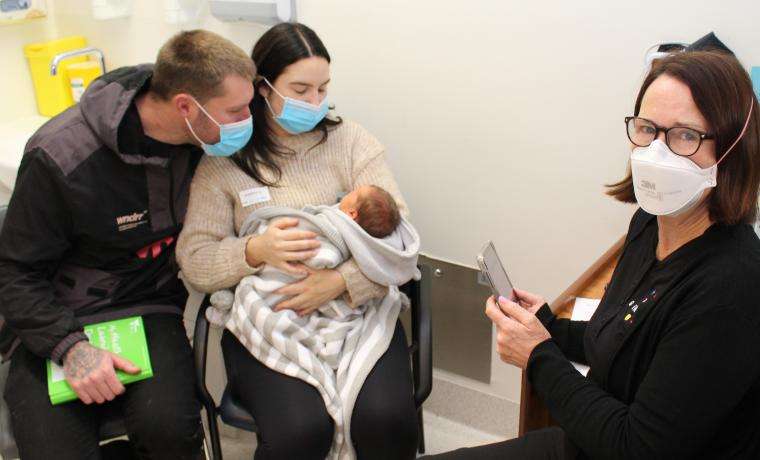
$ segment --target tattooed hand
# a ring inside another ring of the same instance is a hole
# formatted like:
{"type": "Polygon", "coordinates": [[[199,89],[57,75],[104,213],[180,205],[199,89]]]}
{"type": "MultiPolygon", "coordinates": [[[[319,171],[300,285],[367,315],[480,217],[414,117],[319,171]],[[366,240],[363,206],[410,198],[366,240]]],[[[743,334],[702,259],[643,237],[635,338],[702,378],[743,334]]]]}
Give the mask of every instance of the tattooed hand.
{"type": "Polygon", "coordinates": [[[65,378],[82,402],[89,404],[95,402],[99,404],[112,400],[118,395],[124,392],[124,386],[117,378],[115,369],[120,369],[128,373],[133,374],[140,372],[139,368],[129,361],[110,352],[94,347],[87,341],[80,341],[69,349],[63,360],[65,378]]]}

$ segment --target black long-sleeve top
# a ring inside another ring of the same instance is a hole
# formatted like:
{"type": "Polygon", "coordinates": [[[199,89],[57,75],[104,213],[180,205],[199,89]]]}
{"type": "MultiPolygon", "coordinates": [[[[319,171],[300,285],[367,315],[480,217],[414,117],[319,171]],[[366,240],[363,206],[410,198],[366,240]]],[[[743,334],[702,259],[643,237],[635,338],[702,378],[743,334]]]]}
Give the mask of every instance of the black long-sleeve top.
{"type": "Polygon", "coordinates": [[[750,225],[712,225],[707,231],[659,262],[655,255],[658,238],[657,218],[640,210],[633,216],[623,252],[597,311],[588,323],[556,318],[546,305],[536,313],[553,337],[537,346],[532,353],[527,368],[529,381],[568,436],[582,450],[582,458],[626,459],[685,458],[760,458],[760,241],[750,225]],[[587,379],[574,369],[569,360],[590,364],[591,370],[587,379]]]}

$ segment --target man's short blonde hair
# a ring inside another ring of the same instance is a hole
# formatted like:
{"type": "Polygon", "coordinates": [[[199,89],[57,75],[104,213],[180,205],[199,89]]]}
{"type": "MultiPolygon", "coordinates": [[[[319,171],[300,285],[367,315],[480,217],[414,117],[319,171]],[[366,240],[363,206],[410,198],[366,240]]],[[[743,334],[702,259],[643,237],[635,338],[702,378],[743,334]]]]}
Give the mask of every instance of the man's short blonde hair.
{"type": "Polygon", "coordinates": [[[191,95],[201,102],[223,94],[222,82],[228,75],[237,75],[253,81],[256,72],[255,65],[250,57],[235,44],[217,34],[204,30],[182,31],[171,38],[159,51],[151,83],[151,91],[165,101],[177,94],[186,93],[191,95]]]}

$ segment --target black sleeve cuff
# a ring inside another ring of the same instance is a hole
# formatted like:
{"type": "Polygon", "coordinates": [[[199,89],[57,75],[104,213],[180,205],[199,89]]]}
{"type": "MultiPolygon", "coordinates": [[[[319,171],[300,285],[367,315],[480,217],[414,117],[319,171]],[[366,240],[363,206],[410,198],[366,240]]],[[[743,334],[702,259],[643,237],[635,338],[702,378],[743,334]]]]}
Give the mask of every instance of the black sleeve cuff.
{"type": "Polygon", "coordinates": [[[557,388],[557,385],[562,386],[561,382],[565,379],[572,379],[579,378],[582,380],[586,380],[573,366],[553,339],[547,339],[535,347],[531,353],[526,368],[526,372],[530,383],[540,396],[546,401],[550,398],[551,391],[557,388]]]}
{"type": "Polygon", "coordinates": [[[546,356],[546,354],[557,354],[564,356],[559,348],[556,344],[553,339],[547,339],[535,346],[528,359],[526,370],[530,379],[532,372],[531,372],[541,357],[546,356]]]}
{"type": "Polygon", "coordinates": [[[72,346],[81,341],[85,341],[89,340],[82,330],[70,334],[58,343],[51,354],[51,361],[61,366],[63,358],[72,346]]]}
{"type": "Polygon", "coordinates": [[[548,304],[546,303],[536,312],[536,316],[541,322],[548,331],[552,323],[556,317],[551,310],[548,304]]]}

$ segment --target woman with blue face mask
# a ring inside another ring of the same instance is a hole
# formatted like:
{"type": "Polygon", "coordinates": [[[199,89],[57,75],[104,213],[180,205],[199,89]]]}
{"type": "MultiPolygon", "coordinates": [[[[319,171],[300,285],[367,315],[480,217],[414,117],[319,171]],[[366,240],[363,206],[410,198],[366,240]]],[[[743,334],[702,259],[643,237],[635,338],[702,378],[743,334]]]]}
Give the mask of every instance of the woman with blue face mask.
{"type": "MultiPolygon", "coordinates": [[[[316,33],[302,24],[286,23],[273,27],[256,42],[252,54],[259,74],[254,82],[255,94],[250,106],[255,133],[242,151],[228,158],[206,157],[200,164],[193,181],[185,226],[178,242],[177,255],[186,280],[205,292],[234,287],[246,276],[254,274],[266,265],[304,278],[280,290],[285,299],[275,310],[289,309],[306,318],[326,302],[341,297],[354,308],[385,296],[389,288],[371,282],[351,259],[332,270],[312,270],[299,263],[314,256],[319,245],[314,233],[296,229],[297,219],[276,219],[262,235],[238,238],[241,225],[252,212],[266,206],[284,206],[299,209],[307,205],[332,205],[343,194],[364,185],[376,185],[388,191],[395,198],[402,216],[409,213],[385,158],[385,149],[379,141],[358,124],[329,113],[330,55],[316,33]]],[[[274,371],[255,358],[234,334],[226,330],[221,341],[231,389],[239,402],[253,415],[259,428],[255,459],[325,459],[332,445],[334,426],[319,392],[308,383],[274,371]]],[[[376,362],[358,394],[350,421],[350,437],[357,459],[413,459],[418,437],[411,373],[403,328],[398,322],[387,330],[388,348],[376,362]]]]}

